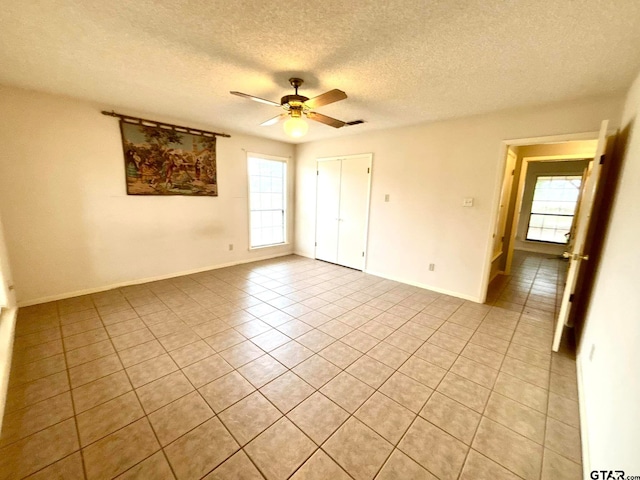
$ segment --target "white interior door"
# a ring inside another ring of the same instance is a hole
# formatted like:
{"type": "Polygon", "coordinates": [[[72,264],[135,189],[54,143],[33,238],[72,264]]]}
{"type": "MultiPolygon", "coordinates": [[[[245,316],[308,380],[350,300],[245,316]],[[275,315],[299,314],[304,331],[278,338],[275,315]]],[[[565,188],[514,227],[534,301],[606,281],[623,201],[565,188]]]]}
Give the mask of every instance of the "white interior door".
{"type": "Polygon", "coordinates": [[[595,157],[583,180],[583,188],[576,218],[572,250],[564,253],[569,257],[569,267],[564,291],[556,326],[552,350],[558,351],[569,315],[571,307],[570,299],[576,289],[576,284],[581,263],[588,260],[588,253],[584,249],[587,231],[592,214],[594,198],[599,184],[601,169],[600,158],[604,153],[606,145],[606,136],[608,124],[608,120],[604,120],[601,125],[595,157]]]}
{"type": "Polygon", "coordinates": [[[505,173],[500,199],[498,219],[494,233],[493,259],[497,258],[498,254],[504,253],[505,236],[508,212],[508,207],[512,190],[517,157],[513,150],[509,149],[506,162],[505,173]]]}
{"type": "Polygon", "coordinates": [[[364,270],[367,227],[368,219],[371,155],[360,155],[346,158],[342,160],[340,198],[339,232],[338,239],[338,264],[361,270],[364,270]]]}
{"type": "Polygon", "coordinates": [[[337,159],[323,160],[317,162],[317,189],[316,212],[316,258],[338,264],[338,247],[339,225],[340,197],[341,160],[337,159]]]}

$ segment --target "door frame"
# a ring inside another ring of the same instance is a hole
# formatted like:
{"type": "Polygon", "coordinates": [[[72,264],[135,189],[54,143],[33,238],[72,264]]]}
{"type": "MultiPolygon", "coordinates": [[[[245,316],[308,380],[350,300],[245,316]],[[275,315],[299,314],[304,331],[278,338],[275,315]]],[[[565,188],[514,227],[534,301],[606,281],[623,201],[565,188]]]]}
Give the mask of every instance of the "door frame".
{"type": "MultiPolygon", "coordinates": [[[[325,157],[316,158],[316,172],[318,172],[318,163],[325,161],[349,160],[351,158],[361,157],[365,156],[368,157],[369,163],[369,172],[367,188],[366,209],[365,227],[363,243],[364,253],[365,253],[362,268],[362,272],[366,271],[368,260],[368,248],[369,234],[371,203],[371,197],[373,170],[373,152],[368,152],[366,153],[354,154],[325,157]]],[[[316,175],[316,197],[315,214],[316,218],[314,223],[315,227],[314,236],[314,258],[316,258],[317,240],[317,233],[318,229],[317,220],[318,198],[318,179],[316,175]]]]}
{"type": "MultiPolygon", "coordinates": [[[[599,131],[592,131],[588,132],[557,135],[511,139],[503,140],[500,145],[498,168],[495,174],[493,195],[491,203],[491,215],[486,237],[487,241],[485,256],[485,261],[479,295],[480,303],[485,303],[490,281],[491,269],[493,253],[493,235],[497,227],[496,224],[499,218],[500,196],[504,180],[508,151],[509,147],[514,147],[546,143],[558,143],[571,141],[590,140],[594,140],[598,138],[599,131]]],[[[519,183],[518,193],[519,197],[516,200],[516,209],[514,212],[514,220],[519,217],[518,213],[521,202],[521,192],[519,183]]],[[[609,130],[606,135],[615,133],[615,130],[609,130]]],[[[510,263],[508,259],[506,268],[510,268],[510,263]]],[[[522,182],[523,175],[521,174],[520,182],[522,182]]],[[[514,233],[512,228],[512,237],[514,233]]]]}

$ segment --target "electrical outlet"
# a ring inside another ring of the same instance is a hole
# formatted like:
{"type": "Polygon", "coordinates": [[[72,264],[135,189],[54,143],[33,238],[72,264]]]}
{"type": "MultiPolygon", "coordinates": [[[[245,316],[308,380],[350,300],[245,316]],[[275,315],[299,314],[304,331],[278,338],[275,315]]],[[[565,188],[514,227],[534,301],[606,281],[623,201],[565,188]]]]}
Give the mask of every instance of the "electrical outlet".
{"type": "Polygon", "coordinates": [[[233,244],[229,244],[228,246],[228,250],[231,251],[233,251],[234,247],[234,245],[233,244]]]}
{"type": "Polygon", "coordinates": [[[435,264],[431,263],[430,265],[429,263],[429,271],[434,271],[435,269],[435,264]]]}

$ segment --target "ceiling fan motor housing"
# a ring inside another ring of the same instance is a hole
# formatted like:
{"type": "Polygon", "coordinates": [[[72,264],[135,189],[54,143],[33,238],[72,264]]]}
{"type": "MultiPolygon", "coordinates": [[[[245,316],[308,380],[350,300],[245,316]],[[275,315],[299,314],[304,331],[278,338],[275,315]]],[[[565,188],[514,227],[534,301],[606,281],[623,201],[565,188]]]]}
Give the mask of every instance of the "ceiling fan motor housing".
{"type": "Polygon", "coordinates": [[[281,104],[284,108],[289,109],[296,107],[302,107],[305,101],[309,100],[309,98],[301,95],[294,94],[292,95],[286,95],[281,98],[281,104]]]}

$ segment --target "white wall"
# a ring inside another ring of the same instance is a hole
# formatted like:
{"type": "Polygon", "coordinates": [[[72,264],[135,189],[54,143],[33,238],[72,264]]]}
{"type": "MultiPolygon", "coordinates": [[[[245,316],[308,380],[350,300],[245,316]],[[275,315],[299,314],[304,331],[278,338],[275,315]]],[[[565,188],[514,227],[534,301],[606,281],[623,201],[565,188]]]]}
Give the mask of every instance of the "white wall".
{"type": "Polygon", "coordinates": [[[373,152],[373,180],[367,268],[370,272],[477,300],[483,300],[482,281],[489,265],[493,220],[497,212],[503,165],[501,155],[504,140],[542,136],[598,131],[601,119],[609,118],[615,126],[620,116],[622,98],[600,98],[587,101],[529,109],[524,109],[376,132],[298,145],[296,152],[296,253],[310,257],[314,256],[316,158],[373,152]],[[461,205],[464,197],[474,197],[474,207],[466,208],[461,205]],[[435,262],[435,271],[431,272],[425,266],[435,262]],[[384,203],[384,194],[390,194],[390,203],[384,203]]]}
{"type": "Polygon", "coordinates": [[[535,187],[538,176],[549,175],[582,175],[589,162],[588,160],[572,161],[537,161],[529,162],[524,186],[522,203],[515,242],[515,249],[554,255],[561,255],[566,249],[566,245],[561,245],[545,242],[530,241],[526,240],[535,187]]]}
{"type": "MultiPolygon", "coordinates": [[[[217,145],[219,197],[152,196],[126,196],[123,153],[117,119],[101,115],[100,111],[117,107],[93,104],[45,94],[0,86],[0,206],[18,303],[25,304],[107,286],[291,252],[293,245],[248,251],[248,219],[246,151],[288,157],[293,155],[294,147],[288,144],[229,132],[233,137],[219,139],[217,145]],[[230,243],[235,245],[234,251],[227,251],[230,243]]],[[[129,114],[216,131],[214,126],[197,125],[171,118],[158,118],[143,112],[124,111],[129,114]]],[[[295,169],[292,160],[289,164],[291,188],[295,169]]],[[[294,235],[291,224],[289,239],[294,235]]],[[[292,194],[289,207],[293,208],[292,194]]]]}
{"type": "Polygon", "coordinates": [[[625,105],[621,127],[630,131],[618,189],[589,308],[577,363],[582,377],[583,425],[588,434],[588,454],[591,469],[624,470],[627,475],[640,475],[640,345],[640,247],[640,217],[637,212],[640,201],[640,93],[640,75],[630,91],[625,105]],[[589,358],[594,345],[593,359],[589,358]]]}

